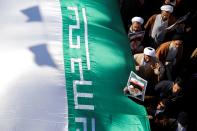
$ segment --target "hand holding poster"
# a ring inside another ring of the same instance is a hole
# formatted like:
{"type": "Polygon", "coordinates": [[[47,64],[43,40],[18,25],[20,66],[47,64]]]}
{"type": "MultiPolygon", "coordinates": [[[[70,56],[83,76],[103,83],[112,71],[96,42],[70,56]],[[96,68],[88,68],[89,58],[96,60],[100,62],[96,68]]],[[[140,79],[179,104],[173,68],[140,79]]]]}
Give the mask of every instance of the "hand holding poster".
{"type": "Polygon", "coordinates": [[[146,91],[147,81],[140,77],[132,71],[131,71],[127,84],[127,85],[124,89],[124,93],[128,96],[130,96],[139,100],[144,101],[145,91],[146,91]]]}

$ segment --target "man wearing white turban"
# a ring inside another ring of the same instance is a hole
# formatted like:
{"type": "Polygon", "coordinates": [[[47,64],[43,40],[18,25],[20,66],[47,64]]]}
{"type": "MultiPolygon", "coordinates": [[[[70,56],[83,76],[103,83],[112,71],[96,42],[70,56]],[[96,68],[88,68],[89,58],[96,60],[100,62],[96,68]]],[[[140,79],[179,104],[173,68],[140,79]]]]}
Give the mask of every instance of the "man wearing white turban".
{"type": "Polygon", "coordinates": [[[151,46],[155,48],[155,49],[163,42],[164,42],[166,34],[168,30],[166,28],[175,23],[176,19],[172,14],[173,10],[173,6],[169,5],[164,5],[159,9],[161,9],[161,13],[159,14],[155,14],[150,17],[145,25],[145,28],[146,32],[149,32],[149,37],[150,37],[152,41],[151,42],[151,46]]]}
{"type": "Polygon", "coordinates": [[[130,46],[132,54],[141,53],[142,53],[144,48],[143,44],[142,44],[145,32],[146,31],[142,31],[142,26],[144,22],[144,19],[140,17],[136,16],[132,18],[131,21],[132,23],[129,29],[128,36],[128,37],[130,41],[130,46]]]}
{"type": "Polygon", "coordinates": [[[163,77],[164,73],[165,70],[163,65],[156,56],[155,49],[151,47],[145,47],[143,53],[139,53],[134,55],[134,58],[136,69],[137,74],[148,81],[148,83],[154,84],[150,86],[153,87],[154,87],[154,85],[158,83],[163,77]]]}

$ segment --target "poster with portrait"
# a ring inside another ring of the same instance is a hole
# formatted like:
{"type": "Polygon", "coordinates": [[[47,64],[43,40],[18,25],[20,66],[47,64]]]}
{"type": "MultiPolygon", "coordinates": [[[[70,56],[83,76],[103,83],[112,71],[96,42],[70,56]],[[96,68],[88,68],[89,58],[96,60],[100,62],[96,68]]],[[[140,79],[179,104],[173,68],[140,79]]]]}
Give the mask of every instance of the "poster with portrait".
{"type": "Polygon", "coordinates": [[[147,81],[142,78],[132,71],[131,71],[126,87],[125,86],[124,91],[125,95],[130,96],[141,101],[144,101],[145,91],[146,91],[147,81]]]}

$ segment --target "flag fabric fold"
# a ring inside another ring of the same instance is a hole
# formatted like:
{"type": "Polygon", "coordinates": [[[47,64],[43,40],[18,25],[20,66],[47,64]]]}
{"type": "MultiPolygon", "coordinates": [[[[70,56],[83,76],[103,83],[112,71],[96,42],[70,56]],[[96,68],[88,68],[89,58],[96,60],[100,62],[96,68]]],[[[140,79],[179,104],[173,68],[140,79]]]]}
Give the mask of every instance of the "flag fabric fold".
{"type": "Polygon", "coordinates": [[[134,64],[133,59],[130,53],[127,35],[124,30],[120,15],[118,1],[110,0],[105,1],[97,0],[60,0],[48,0],[28,1],[22,0],[19,2],[12,0],[8,0],[0,3],[1,10],[0,14],[2,18],[0,22],[2,26],[0,43],[0,51],[1,65],[0,74],[1,80],[0,97],[2,101],[0,105],[0,130],[5,131],[74,131],[78,130],[83,131],[149,131],[150,129],[146,111],[143,106],[133,101],[123,94],[123,89],[126,85],[131,70],[134,70],[134,64]]]}

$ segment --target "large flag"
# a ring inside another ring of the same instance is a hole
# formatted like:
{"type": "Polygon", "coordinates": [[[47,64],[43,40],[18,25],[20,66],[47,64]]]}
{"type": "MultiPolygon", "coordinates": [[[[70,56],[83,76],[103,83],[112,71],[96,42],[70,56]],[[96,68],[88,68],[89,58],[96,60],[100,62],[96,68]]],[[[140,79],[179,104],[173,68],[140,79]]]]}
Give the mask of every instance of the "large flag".
{"type": "Polygon", "coordinates": [[[123,94],[123,89],[127,82],[131,70],[134,70],[133,59],[130,54],[128,40],[124,30],[119,11],[118,1],[114,0],[36,0],[21,0],[19,1],[13,0],[0,1],[1,12],[0,13],[1,19],[0,23],[1,27],[0,34],[0,58],[1,62],[0,75],[1,80],[0,85],[0,131],[146,131],[150,130],[149,123],[146,111],[144,107],[131,100],[123,94]]]}

